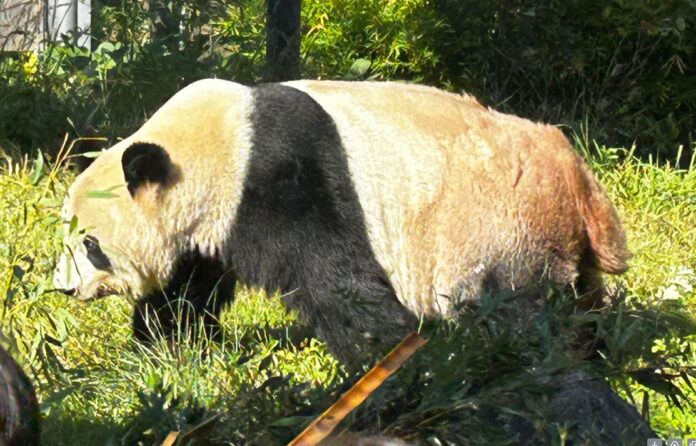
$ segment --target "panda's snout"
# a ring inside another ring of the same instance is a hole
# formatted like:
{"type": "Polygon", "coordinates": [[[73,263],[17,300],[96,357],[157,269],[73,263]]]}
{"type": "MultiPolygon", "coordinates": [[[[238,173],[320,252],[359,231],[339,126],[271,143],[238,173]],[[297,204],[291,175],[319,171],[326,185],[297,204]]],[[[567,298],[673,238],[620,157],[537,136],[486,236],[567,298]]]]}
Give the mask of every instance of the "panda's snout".
{"type": "Polygon", "coordinates": [[[87,270],[86,262],[82,262],[78,265],[80,258],[78,253],[74,256],[67,256],[64,252],[60,257],[55,268],[53,278],[53,284],[54,290],[69,296],[73,296],[78,294],[78,290],[82,284],[82,274],[79,273],[87,270]]]}
{"type": "Polygon", "coordinates": [[[64,271],[64,265],[65,261],[64,256],[62,256],[58,263],[54,272],[53,280],[53,284],[54,290],[63,293],[61,294],[72,295],[75,291],[75,287],[71,287],[67,280],[66,275],[64,271]]]}

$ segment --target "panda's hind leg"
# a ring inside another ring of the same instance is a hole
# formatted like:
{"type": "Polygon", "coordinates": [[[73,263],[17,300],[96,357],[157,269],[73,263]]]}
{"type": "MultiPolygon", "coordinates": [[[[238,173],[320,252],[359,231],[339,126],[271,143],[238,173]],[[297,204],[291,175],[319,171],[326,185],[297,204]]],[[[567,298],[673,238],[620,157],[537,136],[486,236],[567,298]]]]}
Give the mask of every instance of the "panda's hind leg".
{"type": "Polygon", "coordinates": [[[177,340],[203,335],[210,339],[218,337],[220,333],[218,316],[223,306],[233,298],[235,282],[233,275],[225,271],[221,263],[213,259],[205,258],[196,253],[184,256],[178,263],[172,278],[164,288],[140,298],[136,304],[132,320],[133,335],[136,340],[147,344],[158,339],[177,340]]]}

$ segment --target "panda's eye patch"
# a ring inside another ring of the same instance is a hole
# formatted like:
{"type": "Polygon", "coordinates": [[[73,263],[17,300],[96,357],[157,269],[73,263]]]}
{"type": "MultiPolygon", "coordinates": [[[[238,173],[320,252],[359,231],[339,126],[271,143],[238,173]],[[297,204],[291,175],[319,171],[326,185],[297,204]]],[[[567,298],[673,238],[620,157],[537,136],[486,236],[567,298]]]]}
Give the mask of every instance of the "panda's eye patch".
{"type": "Polygon", "coordinates": [[[89,235],[82,241],[87,251],[87,256],[89,261],[98,269],[107,269],[111,268],[111,264],[107,256],[103,252],[100,247],[97,239],[89,235]]]}
{"type": "Polygon", "coordinates": [[[100,249],[99,246],[98,240],[91,236],[86,236],[83,242],[83,243],[88,251],[96,251],[100,249]]]}

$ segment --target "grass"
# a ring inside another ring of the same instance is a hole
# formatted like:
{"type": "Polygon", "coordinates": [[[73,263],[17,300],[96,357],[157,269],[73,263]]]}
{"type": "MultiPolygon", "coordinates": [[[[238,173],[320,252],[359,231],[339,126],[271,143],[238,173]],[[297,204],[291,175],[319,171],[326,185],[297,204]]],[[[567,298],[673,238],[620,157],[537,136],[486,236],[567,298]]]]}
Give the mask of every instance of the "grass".
{"type": "MultiPolygon", "coordinates": [[[[239,287],[235,303],[222,314],[223,342],[210,342],[202,336],[172,345],[162,342],[147,349],[130,341],[130,302],[125,297],[112,297],[84,305],[50,291],[51,271],[61,242],[57,213],[73,174],[61,168],[52,168],[42,161],[4,162],[0,175],[0,309],[2,341],[34,380],[41,403],[45,445],[102,444],[159,444],[170,430],[181,430],[185,442],[228,440],[234,444],[283,444],[343,391],[342,371],[320,342],[293,335],[302,325],[281,306],[278,296],[266,296],[262,291],[239,287]]],[[[696,395],[688,377],[696,363],[696,338],[692,319],[696,305],[696,166],[680,171],[667,162],[643,162],[627,150],[584,146],[593,166],[623,216],[633,256],[629,273],[609,281],[619,297],[613,305],[598,313],[568,315],[568,300],[554,292],[524,338],[502,324],[499,310],[512,302],[486,301],[465,316],[459,327],[432,327],[429,346],[342,425],[356,430],[383,431],[415,439],[423,435],[450,441],[496,438],[481,409],[518,411],[553,443],[563,444],[564,427],[547,424],[533,403],[544,395],[543,378],[560,370],[580,367],[607,378],[614,388],[648,417],[653,428],[663,437],[696,435],[696,395]],[[596,321],[607,344],[596,362],[580,361],[567,352],[576,326],[590,319],[596,321]],[[427,366],[431,384],[415,392],[410,386],[421,371],[416,365],[427,366]],[[454,424],[460,425],[460,433],[451,433],[454,424]]]]}
{"type": "MultiPolygon", "coordinates": [[[[629,238],[629,246],[634,254],[630,270],[620,279],[626,288],[629,304],[634,308],[654,307],[658,305],[667,307],[682,306],[692,315],[696,314],[696,165],[692,158],[689,170],[679,170],[673,166],[678,162],[640,162],[629,157],[630,162],[616,163],[622,151],[605,149],[598,152],[603,155],[595,160],[594,166],[620,210],[629,238]]],[[[696,409],[692,403],[682,407],[671,405],[663,398],[656,398],[648,392],[650,399],[650,420],[655,430],[664,435],[687,436],[696,434],[696,409]]],[[[680,327],[675,326],[663,337],[652,341],[651,350],[662,362],[675,368],[696,367],[696,332],[679,335],[680,327]]],[[[694,401],[696,394],[688,382],[681,382],[680,390],[694,401]]],[[[641,386],[634,386],[634,392],[639,395],[648,390],[641,386]]],[[[641,363],[637,362],[632,367],[639,367],[641,363]]]]}

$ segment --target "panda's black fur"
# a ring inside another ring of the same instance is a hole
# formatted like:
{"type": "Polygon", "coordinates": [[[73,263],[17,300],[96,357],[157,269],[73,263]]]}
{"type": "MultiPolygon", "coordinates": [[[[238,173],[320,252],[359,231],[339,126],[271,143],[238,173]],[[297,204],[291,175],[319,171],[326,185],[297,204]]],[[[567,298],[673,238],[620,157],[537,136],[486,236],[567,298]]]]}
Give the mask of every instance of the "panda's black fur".
{"type": "MultiPolygon", "coordinates": [[[[416,318],[400,304],[386,275],[376,260],[368,239],[364,217],[348,169],[345,152],[332,119],[309,95],[294,88],[277,84],[269,84],[254,88],[254,108],[251,117],[253,132],[251,154],[242,198],[231,234],[232,255],[227,261],[229,272],[220,287],[224,271],[220,260],[203,259],[194,252],[183,257],[164,293],[155,293],[141,300],[135,311],[133,326],[137,336],[144,340],[153,329],[147,328],[142,316],[148,312],[157,314],[164,329],[177,327],[167,310],[171,305],[167,297],[185,294],[192,311],[201,314],[208,323],[232,296],[233,275],[243,283],[285,292],[284,300],[290,308],[297,309],[317,331],[317,335],[328,342],[333,352],[347,363],[353,363],[369,352],[393,345],[410,329],[416,327],[416,318]],[[217,285],[213,306],[205,305],[217,285]]],[[[154,180],[144,171],[130,174],[129,185],[154,180]]]]}
{"type": "Polygon", "coordinates": [[[175,336],[194,337],[198,335],[196,323],[201,322],[206,335],[215,338],[219,336],[217,316],[223,305],[229,301],[234,293],[235,277],[230,271],[224,268],[220,260],[207,258],[196,252],[190,252],[183,255],[175,267],[172,278],[164,288],[140,298],[136,303],[133,314],[132,323],[133,335],[139,341],[147,343],[160,336],[171,338],[175,336]]]}

